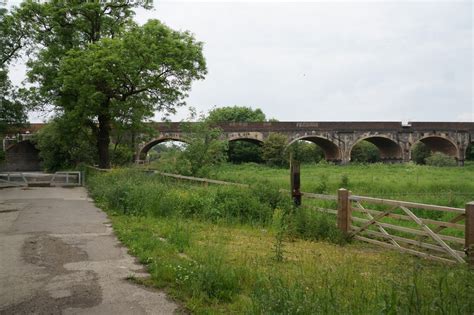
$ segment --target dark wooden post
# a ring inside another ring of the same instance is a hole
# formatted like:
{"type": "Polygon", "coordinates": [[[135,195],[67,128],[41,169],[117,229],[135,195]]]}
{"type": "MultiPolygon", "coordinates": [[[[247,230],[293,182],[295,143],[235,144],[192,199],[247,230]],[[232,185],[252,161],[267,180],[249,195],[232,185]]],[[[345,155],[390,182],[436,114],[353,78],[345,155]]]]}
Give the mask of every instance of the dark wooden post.
{"type": "Polygon", "coordinates": [[[466,217],[465,222],[465,249],[467,256],[467,261],[470,266],[474,268],[474,200],[473,202],[467,203],[465,209],[465,213],[466,217]]]}
{"type": "Polygon", "coordinates": [[[291,192],[294,203],[296,206],[300,206],[301,204],[300,180],[300,165],[298,161],[291,160],[290,162],[291,192]]]}
{"type": "Polygon", "coordinates": [[[337,224],[338,228],[346,235],[350,232],[351,228],[351,207],[349,197],[351,192],[347,190],[342,188],[338,190],[338,203],[337,224]]]}

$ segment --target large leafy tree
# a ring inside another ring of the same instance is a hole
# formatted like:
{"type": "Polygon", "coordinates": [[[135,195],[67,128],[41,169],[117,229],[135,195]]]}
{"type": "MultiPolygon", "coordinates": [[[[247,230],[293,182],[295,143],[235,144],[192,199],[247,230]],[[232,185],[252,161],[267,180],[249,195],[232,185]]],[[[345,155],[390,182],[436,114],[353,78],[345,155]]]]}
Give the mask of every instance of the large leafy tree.
{"type": "Polygon", "coordinates": [[[112,122],[130,113],[137,113],[143,118],[152,116],[155,110],[173,111],[175,107],[183,104],[183,100],[194,79],[201,79],[206,71],[201,45],[188,33],[175,32],[154,19],[141,27],[135,26],[118,39],[104,39],[81,50],[72,50],[63,60],[57,81],[61,82],[61,96],[58,103],[66,112],[72,113],[81,120],[89,121],[92,128],[97,137],[99,159],[101,167],[108,167],[108,152],[112,122]],[[96,118],[98,122],[97,127],[92,123],[96,118]]]}
{"type": "MultiPolygon", "coordinates": [[[[220,122],[262,122],[266,121],[266,117],[262,110],[258,108],[253,110],[251,107],[237,106],[228,106],[226,107],[214,108],[209,113],[207,119],[212,123],[217,124],[220,122]]],[[[259,144],[242,141],[233,141],[229,143],[228,152],[228,160],[234,163],[253,162],[257,163],[262,162],[262,149],[259,144]]]]}
{"type": "Polygon", "coordinates": [[[24,46],[23,37],[23,29],[19,27],[17,31],[12,27],[13,25],[13,21],[5,9],[0,9],[0,135],[4,134],[12,128],[20,125],[26,121],[26,113],[25,106],[17,100],[15,91],[8,76],[8,65],[16,56],[20,48],[24,46]]]}
{"type": "Polygon", "coordinates": [[[54,0],[43,3],[24,1],[21,6],[12,12],[12,18],[29,29],[27,48],[30,53],[28,78],[34,85],[27,93],[31,102],[38,106],[53,106],[59,114],[70,119],[77,124],[89,128],[96,139],[100,167],[109,167],[109,148],[111,128],[125,124],[138,128],[145,119],[152,116],[155,110],[172,111],[181,104],[194,79],[201,79],[207,71],[202,53],[202,44],[198,42],[187,32],[176,32],[157,21],[151,21],[139,28],[133,21],[134,8],[138,6],[148,7],[147,2],[126,0],[102,1],[82,1],[78,0],[64,1],[54,0]]]}

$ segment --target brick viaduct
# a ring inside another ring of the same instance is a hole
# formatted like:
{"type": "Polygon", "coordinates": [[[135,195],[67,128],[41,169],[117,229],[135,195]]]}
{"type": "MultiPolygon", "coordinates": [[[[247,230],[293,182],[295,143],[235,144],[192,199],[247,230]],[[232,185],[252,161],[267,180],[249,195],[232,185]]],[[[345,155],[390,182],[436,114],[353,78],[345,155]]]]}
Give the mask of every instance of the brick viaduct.
{"type": "MultiPolygon", "coordinates": [[[[463,165],[468,145],[474,141],[474,123],[470,122],[463,123],[451,122],[413,122],[405,125],[400,122],[265,122],[261,123],[223,123],[219,124],[225,138],[230,141],[247,141],[261,144],[272,133],[280,133],[286,135],[288,146],[299,140],[311,141],[321,147],[325,154],[326,160],[341,164],[350,162],[352,148],[359,142],[363,140],[369,141],[379,148],[382,161],[389,163],[406,162],[411,160],[411,150],[416,142],[422,142],[434,152],[442,152],[455,158],[459,165],[463,165]]],[[[159,132],[159,136],[151,141],[140,146],[137,153],[138,160],[145,159],[147,153],[153,146],[162,142],[172,140],[186,142],[186,133],[182,131],[180,123],[154,123],[155,129],[159,132]]]]}
{"type": "MultiPolygon", "coordinates": [[[[378,147],[382,160],[387,163],[407,162],[411,160],[411,150],[416,143],[423,142],[434,152],[442,152],[455,158],[459,165],[463,165],[468,145],[474,142],[474,122],[412,122],[406,125],[399,122],[265,122],[261,123],[222,123],[218,125],[223,131],[223,137],[230,141],[247,141],[260,144],[272,133],[281,133],[287,137],[287,145],[291,145],[294,141],[303,140],[313,142],[322,148],[325,154],[326,160],[341,164],[350,163],[352,149],[359,141],[366,140],[378,147]]],[[[39,170],[38,152],[27,138],[33,134],[43,126],[43,124],[31,124],[23,133],[23,142],[11,142],[7,138],[3,140],[3,145],[6,152],[6,163],[0,166],[0,170],[39,170]]],[[[169,122],[171,123],[152,123],[159,136],[148,142],[140,144],[136,153],[137,161],[144,160],[148,152],[153,146],[163,142],[172,140],[186,142],[187,138],[181,123],[169,122]]]]}

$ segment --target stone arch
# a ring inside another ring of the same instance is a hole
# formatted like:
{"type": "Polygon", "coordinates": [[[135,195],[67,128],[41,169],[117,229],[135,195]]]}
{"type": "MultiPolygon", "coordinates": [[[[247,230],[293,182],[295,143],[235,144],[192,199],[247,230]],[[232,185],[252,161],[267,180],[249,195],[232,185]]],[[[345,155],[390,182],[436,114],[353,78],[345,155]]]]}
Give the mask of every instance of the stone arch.
{"type": "Polygon", "coordinates": [[[371,143],[377,147],[380,153],[380,157],[382,161],[387,163],[402,162],[403,160],[403,150],[401,146],[395,141],[389,137],[380,135],[375,135],[371,136],[367,136],[359,139],[350,147],[349,154],[349,159],[353,149],[356,145],[362,141],[367,141],[371,143]]]}
{"type": "Polygon", "coordinates": [[[187,139],[180,136],[163,136],[158,138],[157,138],[150,141],[145,144],[139,151],[137,155],[137,160],[145,160],[148,152],[152,147],[158,144],[169,141],[176,141],[186,143],[190,142],[187,139]]]}
{"type": "Polygon", "coordinates": [[[244,141],[257,144],[262,144],[264,140],[264,137],[262,133],[258,132],[238,132],[236,133],[231,133],[227,134],[227,139],[229,142],[236,141],[244,141]]]}
{"type": "Polygon", "coordinates": [[[326,161],[335,162],[339,163],[342,159],[342,155],[340,147],[332,141],[322,136],[310,135],[300,137],[292,140],[287,146],[287,148],[294,143],[301,140],[312,142],[320,147],[324,151],[326,161]]]}
{"type": "Polygon", "coordinates": [[[0,170],[1,169],[8,171],[41,171],[41,166],[39,154],[39,150],[35,146],[30,140],[24,140],[17,143],[15,143],[7,147],[5,151],[5,160],[4,164],[0,166],[0,170]]]}
{"type": "Polygon", "coordinates": [[[260,139],[255,137],[243,136],[238,136],[234,137],[228,137],[228,147],[227,154],[229,162],[237,164],[244,163],[263,163],[262,152],[263,145],[264,141],[260,139]]]}
{"type": "Polygon", "coordinates": [[[456,143],[450,139],[446,137],[437,135],[432,135],[430,136],[426,136],[421,138],[412,145],[410,151],[410,157],[411,155],[411,149],[419,142],[423,143],[429,148],[431,152],[440,152],[459,160],[461,159],[460,155],[460,151],[456,143]]]}

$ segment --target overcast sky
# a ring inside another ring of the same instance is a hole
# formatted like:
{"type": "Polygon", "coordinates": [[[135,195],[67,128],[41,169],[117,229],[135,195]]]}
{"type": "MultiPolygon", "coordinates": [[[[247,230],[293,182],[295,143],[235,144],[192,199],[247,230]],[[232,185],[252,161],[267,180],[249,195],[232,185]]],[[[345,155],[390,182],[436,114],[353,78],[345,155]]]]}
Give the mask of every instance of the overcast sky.
{"type": "MultiPolygon", "coordinates": [[[[231,2],[155,1],[155,7],[152,11],[138,10],[136,18],[140,24],[155,17],[174,29],[191,31],[203,43],[209,72],[205,80],[194,83],[187,104],[201,111],[207,111],[214,106],[242,105],[261,108],[267,116],[283,121],[362,120],[429,121],[474,121],[473,84],[473,4],[469,1],[401,1],[393,2],[379,1],[323,2],[235,1],[231,2]]],[[[16,84],[23,79],[21,63],[11,75],[16,84]]],[[[187,116],[187,110],[181,110],[173,120],[181,120],[187,116]]],[[[37,115],[32,115],[32,121],[42,121],[37,115]]],[[[9,0],[10,4],[20,2],[9,0]]]]}

